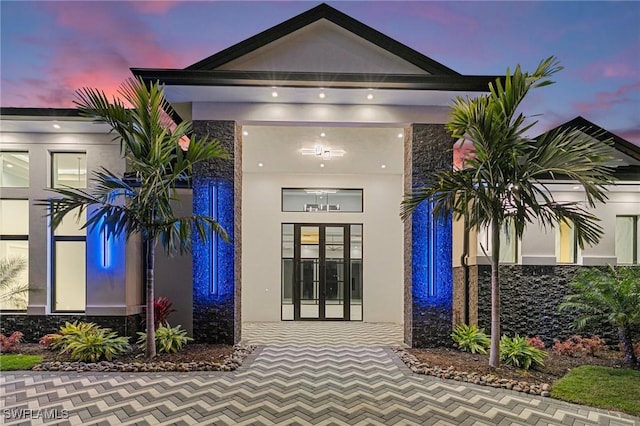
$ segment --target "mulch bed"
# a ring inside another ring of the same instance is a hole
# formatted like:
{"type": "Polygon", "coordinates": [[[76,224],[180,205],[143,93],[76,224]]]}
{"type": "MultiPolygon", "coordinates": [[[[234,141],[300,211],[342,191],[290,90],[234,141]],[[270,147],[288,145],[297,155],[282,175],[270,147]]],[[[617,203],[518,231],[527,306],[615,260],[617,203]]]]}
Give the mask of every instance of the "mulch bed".
{"type": "Polygon", "coordinates": [[[549,356],[544,361],[544,366],[536,370],[525,370],[502,364],[496,369],[489,367],[489,356],[485,354],[475,354],[447,348],[431,348],[429,349],[406,349],[409,353],[413,355],[422,363],[445,370],[451,367],[456,371],[475,372],[482,376],[487,375],[494,375],[504,379],[540,384],[546,383],[550,384],[562,377],[573,368],[583,365],[593,365],[620,368],[622,363],[621,352],[609,351],[600,353],[596,356],[560,356],[549,352],[549,356]]]}

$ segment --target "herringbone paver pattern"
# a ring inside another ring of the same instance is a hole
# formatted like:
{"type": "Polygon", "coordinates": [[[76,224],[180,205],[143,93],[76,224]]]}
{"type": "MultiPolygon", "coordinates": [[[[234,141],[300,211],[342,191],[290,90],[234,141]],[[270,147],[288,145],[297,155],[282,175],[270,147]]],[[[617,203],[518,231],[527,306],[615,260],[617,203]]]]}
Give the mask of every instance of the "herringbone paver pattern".
{"type": "MultiPolygon", "coordinates": [[[[271,346],[257,349],[235,373],[92,374],[84,373],[24,373],[3,375],[1,385],[3,409],[68,409],[71,417],[51,423],[77,425],[205,425],[307,425],[311,424],[324,425],[635,425],[640,419],[504,390],[466,385],[412,374],[388,348],[376,347],[295,346],[271,346]]],[[[4,415],[5,424],[43,424],[41,418],[28,421],[8,418],[4,415]]]]}
{"type": "Polygon", "coordinates": [[[280,322],[246,322],[242,324],[242,343],[260,345],[289,345],[298,346],[302,345],[311,346],[325,345],[338,346],[387,346],[403,344],[403,325],[392,323],[345,322],[339,321],[282,321],[280,322]]]}

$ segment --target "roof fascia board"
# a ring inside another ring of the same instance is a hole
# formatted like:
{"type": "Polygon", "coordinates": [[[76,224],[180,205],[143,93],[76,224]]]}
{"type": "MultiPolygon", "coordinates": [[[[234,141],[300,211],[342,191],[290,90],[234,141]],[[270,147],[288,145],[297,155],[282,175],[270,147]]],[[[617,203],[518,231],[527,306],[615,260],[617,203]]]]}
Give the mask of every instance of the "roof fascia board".
{"type": "Polygon", "coordinates": [[[326,4],[323,3],[315,7],[247,39],[193,64],[185,69],[190,70],[213,70],[229,62],[245,55],[317,21],[325,19],[385,50],[407,61],[431,74],[440,75],[461,75],[455,71],[409,47],[395,40],[326,4]]]}
{"type": "Polygon", "coordinates": [[[640,147],[601,127],[593,123],[581,116],[578,116],[573,119],[542,134],[545,134],[554,131],[566,129],[578,129],[592,137],[601,141],[611,140],[613,143],[613,148],[639,161],[640,161],[640,147]]]}
{"type": "Polygon", "coordinates": [[[132,68],[132,73],[148,82],[157,80],[167,85],[220,86],[245,86],[310,87],[343,88],[401,89],[408,90],[441,90],[489,92],[489,84],[504,76],[479,76],[457,75],[453,76],[429,75],[332,73],[294,72],[232,71],[185,70],[165,69],[150,69],[132,68]]]}
{"type": "Polygon", "coordinates": [[[69,117],[70,118],[84,118],[78,109],[74,108],[44,108],[22,107],[2,107],[0,110],[0,117],[15,119],[21,117],[26,117],[31,118],[35,117],[50,118],[54,117],[59,118],[69,117]]]}

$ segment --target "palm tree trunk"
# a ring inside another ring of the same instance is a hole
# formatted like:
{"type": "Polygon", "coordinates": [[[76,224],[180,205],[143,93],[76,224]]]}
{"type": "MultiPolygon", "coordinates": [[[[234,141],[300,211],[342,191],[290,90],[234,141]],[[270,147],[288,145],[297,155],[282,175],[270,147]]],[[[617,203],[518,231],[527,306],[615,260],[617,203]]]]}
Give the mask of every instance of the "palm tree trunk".
{"type": "Polygon", "coordinates": [[[154,274],[155,252],[155,238],[148,236],[145,242],[146,248],[146,333],[147,337],[146,341],[145,356],[149,360],[156,356],[155,332],[154,291],[154,274]]]}
{"type": "Polygon", "coordinates": [[[492,242],[491,267],[491,327],[490,346],[489,363],[490,367],[495,368],[499,367],[500,320],[500,299],[499,276],[500,237],[500,225],[496,219],[491,222],[492,242]]]}
{"type": "Polygon", "coordinates": [[[624,352],[624,363],[631,367],[638,367],[638,361],[635,355],[631,335],[631,331],[629,327],[619,327],[618,330],[619,335],[619,339],[623,346],[624,352]]]}

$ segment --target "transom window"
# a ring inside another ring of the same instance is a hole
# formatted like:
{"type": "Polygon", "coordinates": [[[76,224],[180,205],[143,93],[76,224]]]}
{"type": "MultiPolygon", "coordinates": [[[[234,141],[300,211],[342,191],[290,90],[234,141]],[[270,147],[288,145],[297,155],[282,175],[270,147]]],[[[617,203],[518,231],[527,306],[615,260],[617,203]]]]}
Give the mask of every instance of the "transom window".
{"type": "Polygon", "coordinates": [[[62,188],[66,187],[79,188],[87,188],[87,166],[86,153],[82,152],[56,152],[52,154],[52,171],[51,186],[54,188],[62,188]]]}
{"type": "Polygon", "coordinates": [[[13,187],[20,188],[29,188],[29,153],[25,151],[5,151],[0,153],[0,187],[7,188],[13,187]]]}
{"type": "Polygon", "coordinates": [[[282,212],[312,212],[316,213],[321,212],[363,212],[363,189],[316,188],[282,188],[282,212]]]}

